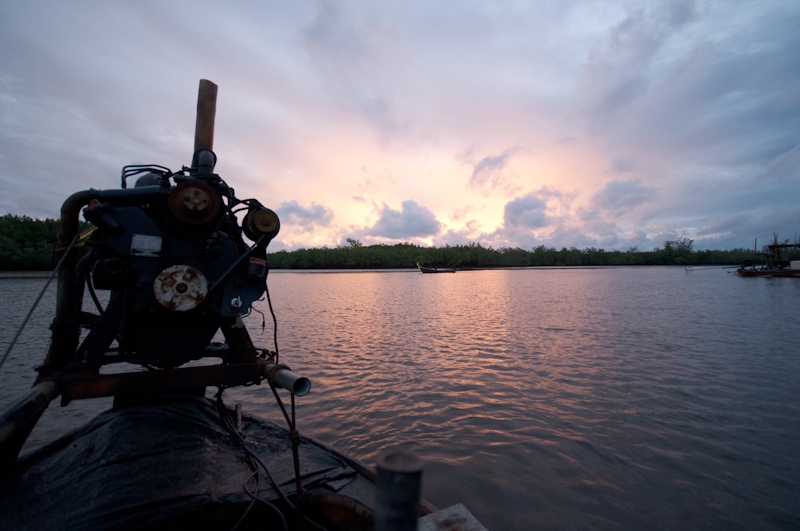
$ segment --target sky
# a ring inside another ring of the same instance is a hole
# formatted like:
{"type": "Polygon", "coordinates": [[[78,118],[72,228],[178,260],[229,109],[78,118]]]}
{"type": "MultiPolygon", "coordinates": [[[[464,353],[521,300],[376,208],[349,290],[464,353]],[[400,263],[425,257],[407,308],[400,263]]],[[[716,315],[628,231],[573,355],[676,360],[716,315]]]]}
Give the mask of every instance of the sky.
{"type": "Polygon", "coordinates": [[[558,0],[514,2],[225,1],[4,1],[0,2],[0,213],[57,218],[62,201],[76,190],[118,188],[122,165],[150,163],[177,169],[191,161],[198,81],[207,78],[219,86],[214,150],[218,156],[216,171],[243,198],[254,197],[281,216],[281,232],[270,246],[272,250],[341,245],[351,238],[366,244],[407,242],[440,246],[474,242],[499,248],[563,247],[650,250],[680,237],[693,239],[696,249],[729,249],[770,243],[776,231],[782,240],[800,238],[800,4],[797,0],[655,1],[558,0]]]}

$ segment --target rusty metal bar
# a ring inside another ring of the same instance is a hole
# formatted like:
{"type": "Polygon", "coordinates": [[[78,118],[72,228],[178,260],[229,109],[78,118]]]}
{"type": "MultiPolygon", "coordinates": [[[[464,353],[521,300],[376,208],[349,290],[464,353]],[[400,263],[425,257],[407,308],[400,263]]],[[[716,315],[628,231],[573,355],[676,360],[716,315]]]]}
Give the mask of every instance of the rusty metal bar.
{"type": "Polygon", "coordinates": [[[64,403],[76,399],[116,396],[129,396],[156,393],[160,394],[185,391],[210,386],[236,386],[261,383],[267,361],[260,359],[256,362],[171,369],[143,372],[97,375],[78,373],[66,373],[60,380],[64,403]]]}

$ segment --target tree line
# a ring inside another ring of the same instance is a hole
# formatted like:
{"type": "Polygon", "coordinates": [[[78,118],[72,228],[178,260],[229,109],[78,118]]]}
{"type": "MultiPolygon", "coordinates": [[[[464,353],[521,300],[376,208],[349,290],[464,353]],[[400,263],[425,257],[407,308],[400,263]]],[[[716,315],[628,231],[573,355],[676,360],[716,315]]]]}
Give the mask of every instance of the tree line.
{"type": "Polygon", "coordinates": [[[542,245],[532,249],[485,247],[477,243],[439,247],[425,247],[408,243],[390,245],[382,244],[365,246],[356,240],[348,239],[348,244],[331,248],[326,247],[274,252],[268,256],[271,268],[287,269],[414,268],[417,263],[429,266],[468,268],[561,266],[663,265],[739,265],[746,259],[760,261],[750,250],[740,249],[725,251],[694,251],[693,240],[686,238],[666,241],[663,246],[645,252],[634,248],[625,251],[607,250],[594,248],[578,249],[574,247],[558,249],[542,245]]]}
{"type": "MultiPolygon", "coordinates": [[[[443,267],[470,268],[559,266],[662,265],[736,265],[755,258],[751,250],[739,249],[724,251],[694,251],[692,239],[678,238],[650,251],[641,251],[635,248],[624,251],[598,249],[594,248],[578,249],[574,247],[558,249],[542,245],[532,249],[486,247],[476,243],[439,247],[425,247],[409,243],[365,245],[354,239],[348,239],[346,245],[273,252],[269,254],[270,267],[278,269],[349,269],[414,268],[418,264],[443,267]]],[[[0,271],[53,270],[57,261],[52,249],[60,223],[54,219],[37,220],[26,216],[6,215],[0,217],[0,271]]]]}
{"type": "Polygon", "coordinates": [[[59,226],[59,221],[54,219],[39,220],[28,217],[6,214],[0,218],[0,271],[39,271],[52,270],[58,262],[52,248],[59,226]]]}

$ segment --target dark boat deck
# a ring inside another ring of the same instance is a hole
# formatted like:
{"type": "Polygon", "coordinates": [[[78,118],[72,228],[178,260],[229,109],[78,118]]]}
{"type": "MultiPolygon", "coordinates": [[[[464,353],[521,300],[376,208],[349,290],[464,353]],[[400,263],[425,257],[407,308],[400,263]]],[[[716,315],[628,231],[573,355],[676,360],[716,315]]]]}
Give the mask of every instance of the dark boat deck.
{"type": "MultiPolygon", "coordinates": [[[[212,402],[201,398],[175,397],[168,401],[114,408],[101,414],[85,426],[17,462],[0,478],[0,511],[6,529],[121,529],[154,528],[231,529],[252,500],[243,487],[250,477],[249,490],[255,490],[256,484],[251,466],[238,440],[228,432],[212,402]]],[[[374,505],[374,485],[339,456],[336,451],[310,439],[301,438],[300,453],[301,480],[310,500],[341,503],[344,495],[351,511],[359,508],[367,520],[374,505]]],[[[252,417],[243,416],[242,433],[249,448],[259,456],[285,494],[291,496],[296,492],[291,444],[287,430],[275,424],[252,417]]],[[[262,475],[258,497],[281,507],[280,496],[262,475]]],[[[276,517],[262,504],[249,517],[262,521],[276,517]]],[[[317,507],[310,512],[325,512],[325,507],[317,507]]]]}

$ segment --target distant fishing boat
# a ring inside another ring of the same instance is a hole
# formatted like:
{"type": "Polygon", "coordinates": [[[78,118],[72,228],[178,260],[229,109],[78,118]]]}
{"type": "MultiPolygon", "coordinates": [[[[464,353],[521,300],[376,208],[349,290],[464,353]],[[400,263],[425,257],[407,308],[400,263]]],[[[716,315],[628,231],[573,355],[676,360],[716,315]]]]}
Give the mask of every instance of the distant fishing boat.
{"type": "Polygon", "coordinates": [[[455,273],[457,269],[453,268],[447,268],[429,267],[423,266],[419,263],[417,263],[418,269],[423,273],[455,273]]]}
{"type": "MultiPolygon", "coordinates": [[[[758,268],[752,260],[746,260],[736,272],[739,276],[748,277],[800,277],[800,259],[798,259],[798,251],[800,248],[797,243],[778,243],[778,235],[774,232],[774,241],[772,244],[765,246],[760,254],[764,257],[764,263],[758,268]],[[794,260],[786,260],[781,255],[781,249],[790,249],[790,255],[794,260]]],[[[754,243],[754,254],[756,254],[755,245],[754,243]]]]}

